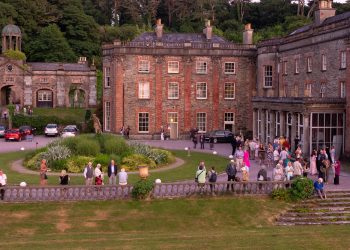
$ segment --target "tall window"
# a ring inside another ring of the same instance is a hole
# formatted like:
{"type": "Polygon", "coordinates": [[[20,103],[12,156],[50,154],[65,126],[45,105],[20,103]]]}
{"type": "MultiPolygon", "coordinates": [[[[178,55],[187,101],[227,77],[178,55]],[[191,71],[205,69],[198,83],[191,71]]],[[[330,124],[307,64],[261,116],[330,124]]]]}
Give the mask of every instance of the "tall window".
{"type": "Polygon", "coordinates": [[[280,136],[281,134],[281,123],[280,112],[276,112],[275,115],[275,136],[280,136]]]}
{"type": "Polygon", "coordinates": [[[311,57],[307,57],[307,72],[310,72],[308,73],[312,72],[312,58],[311,57]]]}
{"type": "Polygon", "coordinates": [[[225,68],[224,73],[227,74],[233,74],[237,73],[235,71],[235,63],[233,62],[226,62],[225,64],[225,68]]]}
{"type": "Polygon", "coordinates": [[[105,131],[110,131],[111,127],[111,103],[109,102],[105,102],[105,124],[104,122],[105,131]]]}
{"type": "Polygon", "coordinates": [[[179,99],[179,84],[176,82],[169,82],[168,85],[168,99],[179,99]]]}
{"type": "Polygon", "coordinates": [[[168,73],[179,73],[179,62],[177,61],[169,61],[168,64],[168,73]]]}
{"type": "Polygon", "coordinates": [[[149,73],[150,69],[150,62],[147,60],[140,60],[138,64],[138,72],[143,73],[149,73]]]}
{"type": "Polygon", "coordinates": [[[291,139],[292,131],[292,120],[293,118],[291,113],[287,113],[286,118],[286,135],[288,139],[289,137],[289,141],[291,139]]]}
{"type": "Polygon", "coordinates": [[[207,99],[207,83],[201,82],[196,84],[196,99],[207,99]]]}
{"type": "Polygon", "coordinates": [[[105,67],[105,87],[110,87],[110,67],[105,67]]]}
{"type": "Polygon", "coordinates": [[[287,61],[283,61],[283,74],[286,75],[287,75],[287,61]]]}
{"type": "Polygon", "coordinates": [[[299,59],[295,59],[295,74],[299,74],[299,59]]]}
{"type": "Polygon", "coordinates": [[[265,65],[264,68],[264,87],[272,87],[272,66],[270,65],[265,65]]]}
{"type": "Polygon", "coordinates": [[[340,60],[341,59],[340,63],[340,67],[341,69],[345,69],[346,67],[346,51],[341,51],[341,56],[340,60]]]}
{"type": "Polygon", "coordinates": [[[224,86],[224,98],[227,99],[234,99],[235,97],[235,83],[231,82],[226,82],[224,86]]]}
{"type": "Polygon", "coordinates": [[[312,97],[312,84],[310,83],[306,83],[305,88],[305,96],[308,97],[312,97]]]}
{"type": "Polygon", "coordinates": [[[341,98],[345,98],[346,96],[346,85],[344,81],[340,82],[340,96],[341,98]]]}
{"type": "Polygon", "coordinates": [[[142,112],[138,114],[138,132],[143,133],[148,133],[149,131],[149,113],[146,112],[142,112]]]}
{"type": "Polygon", "coordinates": [[[297,128],[296,132],[296,136],[298,136],[301,141],[303,138],[304,131],[303,128],[303,114],[299,113],[298,113],[296,119],[296,124],[297,128]]]}
{"type": "Polygon", "coordinates": [[[139,99],[149,99],[150,97],[150,86],[149,82],[139,82],[138,91],[138,95],[139,99]]]}
{"type": "Polygon", "coordinates": [[[206,113],[204,113],[200,112],[202,113],[197,113],[197,127],[200,133],[201,132],[206,132],[206,113]]]}
{"type": "Polygon", "coordinates": [[[271,141],[271,115],[269,111],[270,110],[266,110],[266,119],[265,134],[266,139],[265,141],[266,143],[271,141]]]}
{"type": "Polygon", "coordinates": [[[206,74],[207,72],[207,62],[199,61],[197,62],[196,63],[196,73],[199,74],[206,74]]]}
{"type": "Polygon", "coordinates": [[[327,69],[327,60],[326,55],[322,54],[322,71],[326,71],[327,69]]]}

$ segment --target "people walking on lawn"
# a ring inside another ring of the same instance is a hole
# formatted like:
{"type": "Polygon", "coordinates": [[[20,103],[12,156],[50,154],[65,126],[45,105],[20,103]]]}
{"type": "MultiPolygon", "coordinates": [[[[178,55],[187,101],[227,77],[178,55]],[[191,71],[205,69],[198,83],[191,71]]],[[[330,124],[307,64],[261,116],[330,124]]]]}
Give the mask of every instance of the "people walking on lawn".
{"type": "Polygon", "coordinates": [[[97,164],[95,169],[94,171],[95,181],[95,185],[103,185],[104,183],[103,184],[104,175],[102,171],[101,164],[97,164]]]}
{"type": "Polygon", "coordinates": [[[116,185],[116,178],[118,170],[118,166],[116,165],[114,160],[111,160],[111,161],[108,167],[108,172],[107,170],[109,179],[109,185],[116,185]]]}
{"type": "Polygon", "coordinates": [[[47,185],[47,178],[48,180],[47,173],[48,169],[46,161],[46,159],[42,159],[40,167],[40,185],[47,185]]]}
{"type": "Polygon", "coordinates": [[[319,179],[314,182],[314,188],[316,192],[321,199],[326,199],[326,194],[324,190],[324,186],[323,179],[321,178],[317,178],[319,179]]]}
{"type": "Polygon", "coordinates": [[[5,189],[4,188],[7,184],[7,177],[5,173],[4,173],[2,169],[0,169],[0,196],[1,200],[4,200],[5,193],[5,189]]]}
{"type": "Polygon", "coordinates": [[[216,167],[212,166],[210,171],[208,173],[208,180],[210,184],[210,189],[212,194],[215,195],[215,184],[217,180],[217,171],[216,173],[215,168],[216,167]]]}
{"type": "Polygon", "coordinates": [[[93,167],[92,162],[88,162],[88,164],[84,169],[83,176],[84,174],[85,181],[85,185],[87,185],[88,186],[93,184],[94,171],[93,167]]]}
{"type": "Polygon", "coordinates": [[[59,177],[59,181],[60,185],[68,185],[70,180],[69,176],[66,171],[67,170],[62,170],[60,175],[59,177]]]}
{"type": "Polygon", "coordinates": [[[126,171],[125,172],[125,168],[122,168],[118,174],[119,185],[123,185],[121,186],[127,185],[128,175],[126,171]]]}
{"type": "Polygon", "coordinates": [[[242,166],[243,168],[243,163],[244,151],[242,150],[242,146],[240,145],[236,151],[234,156],[236,160],[236,163],[237,171],[241,171],[242,166]]]}
{"type": "Polygon", "coordinates": [[[201,165],[200,164],[199,168],[196,173],[195,177],[197,181],[199,189],[200,194],[203,194],[204,190],[205,183],[206,179],[206,172],[205,168],[201,165]]]}
{"type": "MultiPolygon", "coordinates": [[[[226,167],[225,171],[227,175],[227,180],[228,182],[232,181],[231,182],[235,181],[237,171],[236,169],[235,162],[234,160],[230,160],[229,164],[226,167]]],[[[231,187],[232,192],[234,188],[234,184],[232,182],[231,187]]],[[[229,188],[230,184],[227,184],[227,191],[229,191],[229,188]]]]}

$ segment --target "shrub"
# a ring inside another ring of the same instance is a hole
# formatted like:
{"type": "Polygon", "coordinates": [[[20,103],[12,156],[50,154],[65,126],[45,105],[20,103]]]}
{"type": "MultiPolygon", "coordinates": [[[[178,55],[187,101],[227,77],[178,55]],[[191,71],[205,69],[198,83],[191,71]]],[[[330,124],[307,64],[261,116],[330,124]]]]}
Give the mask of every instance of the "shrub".
{"type": "Polygon", "coordinates": [[[155,162],[152,160],[143,155],[137,154],[133,154],[124,158],[123,158],[121,167],[126,169],[128,171],[134,171],[138,169],[138,166],[147,166],[150,168],[155,168],[156,166],[155,162]]]}
{"type": "Polygon", "coordinates": [[[67,169],[66,163],[67,165],[67,160],[65,159],[58,159],[60,160],[55,160],[51,162],[50,167],[53,170],[60,171],[64,169],[67,169]]]}
{"type": "Polygon", "coordinates": [[[160,149],[154,149],[151,147],[150,146],[136,143],[132,145],[132,148],[134,153],[146,156],[148,158],[152,159],[157,165],[160,164],[166,164],[175,160],[174,156],[168,151],[160,149]]]}
{"type": "Polygon", "coordinates": [[[293,181],[291,185],[290,193],[292,201],[293,200],[303,200],[311,197],[313,193],[313,181],[310,179],[301,177],[294,180],[293,181]]]}
{"type": "Polygon", "coordinates": [[[71,152],[68,147],[65,146],[60,144],[58,144],[56,145],[48,146],[47,151],[42,153],[45,160],[46,158],[47,162],[47,163],[50,168],[54,168],[53,167],[52,163],[57,160],[64,160],[70,157],[71,156],[71,152]]]}
{"type": "Polygon", "coordinates": [[[20,60],[25,61],[26,59],[26,55],[22,52],[18,50],[9,49],[4,52],[5,57],[16,60],[20,60]]]}
{"type": "Polygon", "coordinates": [[[32,157],[32,158],[27,161],[26,160],[25,166],[28,168],[32,170],[40,170],[40,166],[42,158],[43,159],[45,159],[44,154],[45,156],[45,152],[40,152],[36,154],[32,157]]]}
{"type": "Polygon", "coordinates": [[[61,144],[65,146],[71,150],[72,154],[75,154],[77,149],[77,145],[79,141],[79,137],[68,137],[64,139],[61,142],[61,144]]]}
{"type": "Polygon", "coordinates": [[[291,197],[290,198],[290,193],[288,189],[280,188],[276,188],[278,189],[274,189],[271,194],[272,199],[276,200],[289,201],[290,201],[291,197]]]}
{"type": "Polygon", "coordinates": [[[76,148],[76,152],[78,155],[89,156],[95,156],[100,153],[100,146],[98,142],[94,140],[90,139],[80,138],[80,139],[77,143],[76,148]]]}
{"type": "Polygon", "coordinates": [[[153,188],[153,182],[149,180],[145,179],[146,180],[140,180],[134,184],[132,191],[132,197],[135,199],[144,199],[148,197],[151,192],[153,188]]]}
{"type": "Polygon", "coordinates": [[[82,173],[84,169],[88,162],[93,161],[93,159],[92,157],[82,156],[76,156],[69,158],[66,165],[68,172],[75,173],[82,173]]]}
{"type": "Polygon", "coordinates": [[[93,162],[94,165],[98,164],[98,163],[102,165],[103,166],[108,166],[110,162],[111,159],[109,155],[103,154],[98,154],[95,158],[93,162]]]}
{"type": "Polygon", "coordinates": [[[112,160],[114,160],[116,164],[121,165],[122,163],[122,159],[123,157],[118,155],[112,154],[110,156],[110,160],[114,159],[112,160]]]}
{"type": "Polygon", "coordinates": [[[129,151],[129,147],[125,140],[121,137],[118,137],[114,136],[105,140],[104,144],[105,152],[108,154],[115,154],[120,155],[128,151],[129,151]]]}

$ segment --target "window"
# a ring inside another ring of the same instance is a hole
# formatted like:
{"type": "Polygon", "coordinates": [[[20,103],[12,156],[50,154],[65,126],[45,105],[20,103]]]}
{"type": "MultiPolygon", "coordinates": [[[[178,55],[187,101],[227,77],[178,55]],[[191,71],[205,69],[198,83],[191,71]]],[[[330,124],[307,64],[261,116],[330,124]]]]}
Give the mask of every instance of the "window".
{"type": "Polygon", "coordinates": [[[226,62],[225,64],[225,68],[224,73],[227,74],[235,74],[235,63],[233,62],[226,62]]]}
{"type": "Polygon", "coordinates": [[[299,59],[295,59],[295,74],[299,74],[299,59]]]}
{"type": "Polygon", "coordinates": [[[310,72],[308,73],[312,72],[312,58],[311,57],[307,57],[307,72],[310,72]]]}
{"type": "Polygon", "coordinates": [[[324,95],[326,91],[326,84],[322,83],[320,89],[320,93],[321,97],[324,97],[324,95]]]}
{"type": "Polygon", "coordinates": [[[169,82],[168,85],[168,99],[179,99],[179,84],[176,82],[169,82]]]}
{"type": "Polygon", "coordinates": [[[280,112],[276,112],[275,115],[275,136],[280,136],[281,134],[281,125],[280,112]]]}
{"type": "Polygon", "coordinates": [[[224,86],[224,98],[227,99],[234,99],[235,97],[235,83],[230,82],[226,82],[224,86]]]}
{"type": "Polygon", "coordinates": [[[150,86],[149,82],[139,82],[138,91],[138,95],[139,99],[149,99],[150,97],[150,86]]]}
{"type": "Polygon", "coordinates": [[[341,58],[340,67],[341,69],[345,69],[346,67],[346,51],[341,51],[341,58]]]}
{"type": "Polygon", "coordinates": [[[110,87],[110,67],[105,67],[105,87],[110,87]]]}
{"type": "Polygon", "coordinates": [[[327,60],[326,55],[323,54],[322,57],[322,71],[326,71],[327,69],[327,60]]]}
{"type": "Polygon", "coordinates": [[[292,124],[293,124],[292,120],[293,118],[291,113],[287,113],[286,118],[286,135],[288,139],[289,137],[289,141],[291,139],[292,131],[292,124]]]}
{"type": "Polygon", "coordinates": [[[287,75],[287,61],[283,61],[283,74],[286,75],[287,75]]]}
{"type": "Polygon", "coordinates": [[[147,60],[140,60],[138,64],[138,71],[141,73],[149,73],[150,69],[150,62],[147,60]]]}
{"type": "Polygon", "coordinates": [[[271,115],[269,111],[270,110],[266,110],[266,116],[265,133],[265,138],[266,136],[265,141],[266,143],[271,142],[271,115]]]}
{"type": "Polygon", "coordinates": [[[169,125],[171,123],[177,123],[178,121],[178,113],[176,112],[169,112],[168,115],[168,121],[169,125]]]}
{"type": "Polygon", "coordinates": [[[38,91],[38,101],[43,102],[51,102],[52,100],[52,91],[48,90],[42,90],[38,91]]]}
{"type": "Polygon", "coordinates": [[[149,113],[143,112],[138,114],[138,132],[143,133],[148,133],[149,131],[149,113]]]}
{"type": "Polygon", "coordinates": [[[234,113],[232,112],[225,112],[224,115],[224,129],[226,130],[230,130],[228,131],[234,132],[234,113]]]}
{"type": "Polygon", "coordinates": [[[305,96],[308,97],[312,97],[312,84],[310,83],[306,83],[305,96]]]}
{"type": "Polygon", "coordinates": [[[340,82],[340,96],[341,98],[345,98],[346,96],[346,86],[344,81],[340,82]]]}
{"type": "MultiPolygon", "coordinates": [[[[303,138],[304,131],[303,128],[303,114],[299,113],[298,113],[296,117],[296,125],[297,129],[296,132],[296,136],[298,136],[301,141],[303,138]]],[[[295,146],[297,146],[296,144],[295,146]]]]}
{"type": "Polygon", "coordinates": [[[196,72],[199,74],[206,74],[207,72],[207,62],[206,62],[198,61],[200,62],[196,62],[196,72]]]}
{"type": "Polygon", "coordinates": [[[177,61],[169,61],[168,64],[168,73],[179,73],[179,62],[177,61]]]}
{"type": "Polygon", "coordinates": [[[203,82],[201,83],[197,83],[196,86],[196,99],[207,99],[207,84],[203,82]]]}
{"type": "Polygon", "coordinates": [[[264,68],[264,87],[272,87],[272,66],[270,65],[265,65],[264,68]]]}
{"type": "Polygon", "coordinates": [[[206,113],[197,113],[197,127],[200,133],[201,132],[206,132],[206,113]]]}
{"type": "Polygon", "coordinates": [[[111,127],[111,106],[110,102],[105,102],[105,124],[104,122],[105,127],[105,131],[110,131],[111,127]]]}

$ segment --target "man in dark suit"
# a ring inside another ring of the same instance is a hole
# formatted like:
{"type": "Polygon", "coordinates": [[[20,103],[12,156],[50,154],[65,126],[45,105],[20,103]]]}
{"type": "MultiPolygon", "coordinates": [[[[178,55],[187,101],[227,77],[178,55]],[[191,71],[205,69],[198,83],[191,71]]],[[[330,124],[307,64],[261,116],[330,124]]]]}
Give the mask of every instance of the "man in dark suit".
{"type": "Polygon", "coordinates": [[[116,180],[117,172],[118,168],[117,170],[117,166],[114,161],[115,160],[111,160],[111,162],[109,166],[108,165],[108,170],[109,184],[112,185],[116,185],[116,180]]]}

